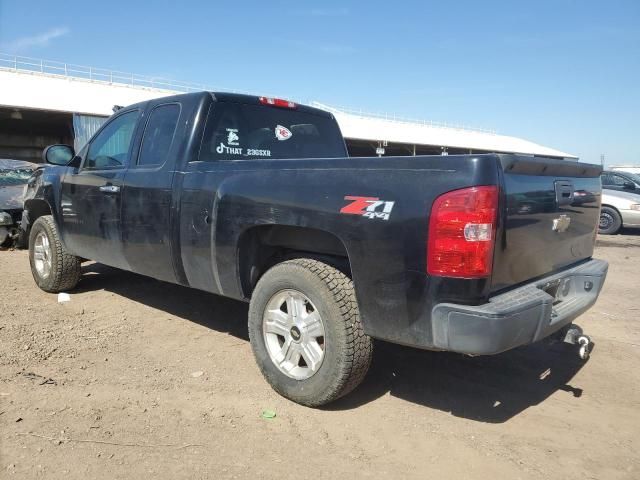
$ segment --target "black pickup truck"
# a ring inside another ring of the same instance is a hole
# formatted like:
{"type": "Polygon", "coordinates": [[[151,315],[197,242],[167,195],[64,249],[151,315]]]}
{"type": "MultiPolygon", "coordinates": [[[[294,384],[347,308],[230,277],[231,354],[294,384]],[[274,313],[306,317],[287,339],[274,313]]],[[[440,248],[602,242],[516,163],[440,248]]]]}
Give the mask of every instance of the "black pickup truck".
{"type": "Polygon", "coordinates": [[[369,368],[374,338],[425,349],[453,351],[471,355],[494,354],[552,336],[579,342],[583,358],[589,354],[589,341],[571,322],[595,303],[607,273],[607,262],[592,259],[600,206],[600,167],[569,161],[501,154],[365,158],[349,158],[338,125],[330,113],[279,99],[206,92],[160,98],[118,110],[77,154],[70,146],[52,145],[42,153],[48,166],[38,171],[28,184],[22,228],[29,231],[31,270],[38,286],[49,293],[73,289],[81,278],[81,261],[89,259],[166,281],[250,302],[248,327],[255,358],[267,381],[283,396],[309,406],[323,405],[349,392],[359,384],[369,368]]]}

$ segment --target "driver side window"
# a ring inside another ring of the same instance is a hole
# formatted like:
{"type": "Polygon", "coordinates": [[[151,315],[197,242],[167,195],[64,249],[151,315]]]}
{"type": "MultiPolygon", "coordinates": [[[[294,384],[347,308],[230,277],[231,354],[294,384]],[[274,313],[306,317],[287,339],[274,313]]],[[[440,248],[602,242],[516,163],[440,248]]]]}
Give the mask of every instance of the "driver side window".
{"type": "Polygon", "coordinates": [[[623,187],[628,180],[625,178],[619,175],[611,175],[612,179],[611,177],[612,182],[611,182],[613,185],[623,187]]]}
{"type": "Polygon", "coordinates": [[[129,157],[130,147],[138,115],[138,111],[131,111],[118,116],[103,128],[93,140],[89,148],[84,164],[83,168],[99,169],[125,167],[129,162],[129,157]]]}

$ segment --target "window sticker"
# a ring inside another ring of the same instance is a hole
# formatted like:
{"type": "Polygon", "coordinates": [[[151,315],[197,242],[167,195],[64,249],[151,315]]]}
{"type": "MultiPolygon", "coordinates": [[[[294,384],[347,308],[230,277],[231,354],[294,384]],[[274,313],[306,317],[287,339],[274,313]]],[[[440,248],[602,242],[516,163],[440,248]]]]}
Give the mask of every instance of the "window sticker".
{"type": "Polygon", "coordinates": [[[247,156],[271,157],[271,151],[267,149],[248,149],[246,155],[247,156]]]}
{"type": "Polygon", "coordinates": [[[216,146],[216,152],[219,154],[223,154],[223,153],[235,155],[242,155],[243,151],[243,148],[237,147],[230,147],[221,142],[217,148],[216,146]]]}
{"type": "Polygon", "coordinates": [[[239,147],[239,143],[240,139],[238,133],[238,129],[226,128],[227,136],[227,146],[224,142],[220,142],[219,146],[216,148],[216,152],[219,154],[243,155],[243,148],[239,147]]]}
{"type": "Polygon", "coordinates": [[[234,129],[228,128],[226,129],[227,133],[227,142],[229,146],[238,146],[239,144],[239,140],[238,129],[234,129]]]}
{"type": "Polygon", "coordinates": [[[281,125],[277,125],[275,128],[275,134],[276,138],[280,141],[285,141],[291,138],[292,134],[292,132],[287,128],[281,125]]]}

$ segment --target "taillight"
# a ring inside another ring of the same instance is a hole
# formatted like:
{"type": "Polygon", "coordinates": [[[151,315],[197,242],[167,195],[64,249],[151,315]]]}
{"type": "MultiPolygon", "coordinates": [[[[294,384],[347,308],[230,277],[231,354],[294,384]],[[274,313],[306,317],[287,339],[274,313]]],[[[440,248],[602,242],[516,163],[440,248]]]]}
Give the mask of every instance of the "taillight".
{"type": "Polygon", "coordinates": [[[433,204],[429,224],[427,262],[427,272],[431,275],[465,278],[476,278],[491,275],[498,207],[498,188],[494,186],[477,186],[448,192],[438,197],[433,204]]]}
{"type": "Polygon", "coordinates": [[[296,109],[296,103],[286,100],[277,98],[265,97],[259,97],[259,102],[264,105],[268,105],[283,108],[296,109]]]}

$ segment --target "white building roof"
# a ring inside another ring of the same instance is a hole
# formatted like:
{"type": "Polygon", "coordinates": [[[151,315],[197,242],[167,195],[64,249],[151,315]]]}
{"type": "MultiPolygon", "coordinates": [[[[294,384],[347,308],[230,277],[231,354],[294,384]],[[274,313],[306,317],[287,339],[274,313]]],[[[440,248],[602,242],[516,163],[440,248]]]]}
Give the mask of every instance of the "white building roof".
{"type": "MultiPolygon", "coordinates": [[[[95,68],[0,54],[0,105],[7,107],[30,108],[100,115],[111,115],[113,105],[127,105],[154,98],[190,91],[213,90],[202,85],[189,84],[95,68]]],[[[511,136],[499,135],[493,132],[447,126],[424,122],[409,121],[378,117],[369,114],[353,113],[312,101],[313,106],[332,112],[338,122],[345,138],[418,145],[428,145],[568,158],[577,159],[574,155],[511,136]]]]}
{"type": "Polygon", "coordinates": [[[414,145],[430,145],[482,150],[494,152],[504,152],[531,155],[562,157],[570,159],[578,159],[575,155],[540,145],[520,138],[498,134],[486,131],[446,126],[423,122],[398,120],[348,112],[317,102],[313,102],[312,106],[331,112],[335,117],[345,138],[375,141],[384,141],[414,145]]]}

